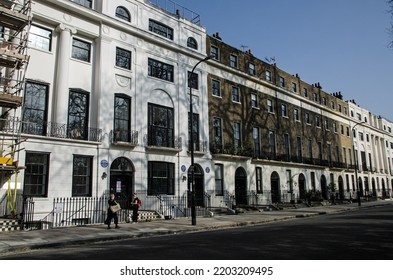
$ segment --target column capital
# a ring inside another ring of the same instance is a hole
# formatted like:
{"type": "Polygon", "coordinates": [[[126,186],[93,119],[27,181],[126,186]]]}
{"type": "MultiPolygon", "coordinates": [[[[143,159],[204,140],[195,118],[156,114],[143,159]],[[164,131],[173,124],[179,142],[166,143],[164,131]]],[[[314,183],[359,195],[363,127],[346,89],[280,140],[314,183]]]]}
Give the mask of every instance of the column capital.
{"type": "Polygon", "coordinates": [[[73,35],[77,33],[76,27],[75,29],[74,27],[64,24],[65,23],[60,23],[56,28],[57,31],[69,31],[71,35],[73,35]]]}

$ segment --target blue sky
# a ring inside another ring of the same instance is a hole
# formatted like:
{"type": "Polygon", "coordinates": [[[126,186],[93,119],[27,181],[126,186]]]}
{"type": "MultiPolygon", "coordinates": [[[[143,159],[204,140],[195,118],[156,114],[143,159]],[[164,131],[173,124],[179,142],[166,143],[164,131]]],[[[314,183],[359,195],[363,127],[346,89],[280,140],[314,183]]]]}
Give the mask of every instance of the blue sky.
{"type": "Polygon", "coordinates": [[[329,93],[341,91],[344,96],[343,100],[355,99],[358,105],[369,110],[374,114],[383,116],[393,122],[393,49],[388,48],[389,40],[392,39],[389,29],[392,18],[388,11],[387,0],[200,0],[172,0],[177,3],[199,14],[201,18],[201,23],[206,29],[208,34],[219,32],[224,42],[239,49],[243,48],[252,50],[253,54],[260,59],[274,57],[278,67],[291,74],[299,74],[302,80],[311,84],[319,82],[324,90],[329,93]]]}

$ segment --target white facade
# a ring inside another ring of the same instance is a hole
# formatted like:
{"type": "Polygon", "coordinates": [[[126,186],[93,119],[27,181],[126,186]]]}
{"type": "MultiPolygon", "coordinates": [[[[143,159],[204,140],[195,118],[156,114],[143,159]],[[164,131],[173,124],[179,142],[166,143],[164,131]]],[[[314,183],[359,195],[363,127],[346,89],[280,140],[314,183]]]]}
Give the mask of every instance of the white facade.
{"type": "MultiPolygon", "coordinates": [[[[61,197],[97,197],[113,192],[126,196],[136,191],[145,203],[145,210],[150,207],[148,198],[158,194],[172,197],[185,195],[190,188],[188,171],[191,161],[188,145],[189,135],[190,89],[188,85],[189,74],[196,64],[197,85],[192,89],[193,113],[197,115],[198,123],[195,155],[198,195],[210,197],[212,206],[227,206],[237,194],[237,178],[246,178],[242,183],[249,200],[245,203],[263,205],[272,203],[273,183],[284,195],[282,202],[289,202],[298,198],[299,193],[314,190],[323,191],[333,184],[343,189],[347,198],[354,198],[356,180],[353,168],[332,168],[311,163],[284,161],[209,153],[209,129],[208,74],[241,86],[254,89],[279,102],[283,102],[356,130],[356,136],[352,146],[352,135],[338,131],[335,136],[343,138],[339,151],[347,157],[340,162],[353,166],[353,146],[359,158],[358,176],[362,189],[366,191],[366,183],[375,196],[389,196],[392,187],[393,149],[392,123],[348,102],[348,113],[343,114],[324,104],[248,75],[213,60],[199,63],[207,54],[206,30],[198,24],[185,19],[179,10],[170,13],[143,0],[107,0],[85,1],[86,6],[92,2],[93,7],[86,7],[69,0],[37,0],[32,7],[33,18],[29,47],[30,60],[26,75],[25,105],[18,112],[24,142],[20,145],[19,162],[27,168],[10,182],[26,195],[34,197],[36,220],[52,212],[54,199],[61,197]],[[257,192],[257,168],[261,169],[260,187],[262,192],[257,192]],[[220,179],[216,170],[218,166],[224,167],[220,179]],[[216,189],[221,178],[223,192],[216,189]],[[363,133],[363,140],[359,139],[359,132],[363,133]]],[[[5,184],[0,191],[2,197],[8,188],[5,184]]],[[[308,149],[303,142],[303,154],[308,149]]]]}
{"type": "MultiPolygon", "coordinates": [[[[99,196],[114,191],[129,194],[136,191],[142,198],[148,190],[148,162],[161,162],[173,164],[173,191],[167,195],[184,195],[187,191],[187,175],[190,158],[188,151],[188,125],[189,99],[188,74],[197,62],[205,58],[205,29],[199,25],[155,7],[142,0],[129,0],[115,1],[111,0],[93,1],[94,10],[67,0],[53,1],[34,1],[32,25],[49,32],[49,46],[40,44],[38,39],[30,46],[29,53],[31,57],[26,79],[28,83],[43,85],[47,88],[45,123],[48,128],[59,130],[60,136],[47,132],[41,136],[36,133],[21,133],[28,140],[21,145],[20,162],[26,165],[26,153],[42,153],[49,155],[47,189],[35,198],[36,204],[35,212],[38,217],[52,211],[54,197],[73,197],[75,156],[87,157],[91,164],[87,178],[91,190],[86,191],[86,196],[99,196]],[[168,147],[157,145],[157,139],[149,140],[149,104],[170,109],[169,121],[173,123],[173,144],[168,147]],[[130,138],[125,141],[117,141],[114,130],[115,94],[129,101],[128,115],[129,129],[126,133],[130,138]],[[80,131],[70,130],[70,94],[73,90],[85,98],[86,109],[82,110],[83,104],[76,102],[75,107],[79,118],[81,114],[88,119],[85,139],[79,139],[80,131]],[[168,80],[149,74],[149,58],[173,67],[172,77],[168,80]],[[148,30],[150,20],[173,30],[172,39],[148,30]],[[90,47],[87,61],[74,56],[75,39],[90,47]],[[130,55],[130,67],[116,66],[118,48],[130,55]],[[130,22],[118,17],[115,12],[118,7],[129,12],[130,22]],[[125,159],[127,166],[115,167],[111,164],[118,158],[125,159]],[[190,36],[195,44],[196,48],[186,45],[190,36]]],[[[208,143],[208,133],[207,113],[206,84],[206,66],[203,62],[193,72],[198,75],[198,88],[193,90],[194,113],[199,114],[199,141],[208,143]]],[[[210,156],[205,148],[204,152],[195,151],[195,162],[204,171],[203,190],[207,192],[211,174],[210,156]]],[[[19,174],[18,186],[21,190],[25,184],[25,170],[19,174]]]]}
{"type": "Polygon", "coordinates": [[[352,101],[348,101],[351,119],[350,120],[351,127],[355,130],[353,140],[353,144],[358,157],[358,170],[359,188],[363,191],[365,195],[372,195],[380,197],[391,197],[392,193],[392,161],[392,131],[391,131],[392,123],[387,120],[373,114],[365,109],[358,106],[352,101]]]}

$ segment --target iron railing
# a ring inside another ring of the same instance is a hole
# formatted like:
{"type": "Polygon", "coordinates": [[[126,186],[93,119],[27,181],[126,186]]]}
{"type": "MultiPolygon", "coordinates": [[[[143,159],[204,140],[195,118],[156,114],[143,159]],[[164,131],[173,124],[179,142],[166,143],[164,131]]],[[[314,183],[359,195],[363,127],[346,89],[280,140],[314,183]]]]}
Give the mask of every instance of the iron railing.
{"type": "Polygon", "coordinates": [[[69,125],[61,123],[51,122],[30,122],[22,121],[17,117],[14,118],[0,119],[0,132],[13,134],[17,134],[20,132],[26,134],[58,138],[81,140],[85,140],[89,141],[100,142],[102,137],[102,129],[87,127],[80,127],[76,125],[69,125]]]}
{"type": "MultiPolygon", "coordinates": [[[[208,148],[207,141],[195,141],[194,144],[193,150],[196,152],[207,152],[208,148]]],[[[190,147],[191,147],[190,145],[191,141],[188,141],[188,148],[189,152],[191,150],[190,147]]]]}
{"type": "MultiPolygon", "coordinates": [[[[17,215],[22,215],[23,211],[23,197],[22,195],[19,191],[16,195],[16,202],[15,209],[10,209],[9,206],[10,201],[8,200],[7,202],[7,197],[7,193],[4,193],[2,197],[0,199],[0,217],[14,217],[12,216],[20,217],[17,215]]],[[[8,198],[9,199],[11,199],[11,197],[8,198]]]]}
{"type": "Polygon", "coordinates": [[[126,130],[121,130],[117,129],[111,131],[110,136],[112,143],[116,144],[117,143],[126,143],[130,145],[137,146],[138,144],[138,135],[139,135],[138,131],[126,130]]]}
{"type": "MultiPolygon", "coordinates": [[[[58,197],[53,200],[53,209],[41,219],[34,219],[36,213],[34,213],[34,203],[32,199],[28,200],[24,207],[23,223],[25,229],[45,229],[61,227],[79,226],[90,224],[103,224],[106,218],[109,197],[105,195],[98,197],[58,197]]],[[[187,193],[179,196],[159,195],[153,196],[149,196],[145,193],[139,193],[138,196],[143,202],[140,211],[150,211],[155,212],[162,217],[169,218],[190,217],[191,213],[189,199],[187,193]]],[[[119,222],[126,222],[132,212],[131,205],[131,198],[122,197],[117,199],[122,209],[118,213],[119,222]]],[[[196,206],[196,216],[204,216],[208,214],[208,210],[211,204],[209,195],[203,195],[203,206],[196,206]]]]}
{"type": "Polygon", "coordinates": [[[143,137],[144,143],[145,145],[149,147],[163,148],[182,149],[182,138],[180,137],[175,137],[171,135],[163,134],[162,137],[157,137],[155,133],[151,134],[145,134],[144,139],[143,137]]]}
{"type": "Polygon", "coordinates": [[[210,146],[210,150],[212,154],[221,154],[234,155],[248,157],[253,157],[254,153],[252,149],[252,148],[245,146],[240,146],[232,144],[223,144],[225,145],[215,143],[211,143],[210,146]]]}
{"type": "Polygon", "coordinates": [[[162,9],[168,13],[176,16],[184,18],[198,25],[200,25],[200,15],[182,6],[171,0],[149,0],[150,3],[157,7],[162,9]]]}
{"type": "Polygon", "coordinates": [[[21,220],[22,228],[25,229],[30,229],[35,226],[33,224],[34,219],[35,205],[34,198],[32,197],[26,197],[26,195],[23,199],[23,207],[21,216],[21,220]]]}

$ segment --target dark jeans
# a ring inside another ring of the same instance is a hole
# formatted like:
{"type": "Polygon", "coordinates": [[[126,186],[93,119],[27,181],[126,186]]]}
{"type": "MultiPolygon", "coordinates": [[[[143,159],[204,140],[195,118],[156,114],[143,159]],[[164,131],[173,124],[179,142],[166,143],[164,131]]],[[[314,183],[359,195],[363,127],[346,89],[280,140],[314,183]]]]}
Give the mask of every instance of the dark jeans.
{"type": "Polygon", "coordinates": [[[132,220],[133,222],[137,222],[138,218],[138,211],[139,207],[136,205],[134,205],[133,208],[132,220]]]}
{"type": "Polygon", "coordinates": [[[108,214],[106,219],[105,221],[105,225],[106,223],[109,227],[111,223],[112,218],[114,220],[114,224],[117,225],[118,223],[118,218],[117,213],[114,213],[109,210],[108,209],[108,214]]]}

